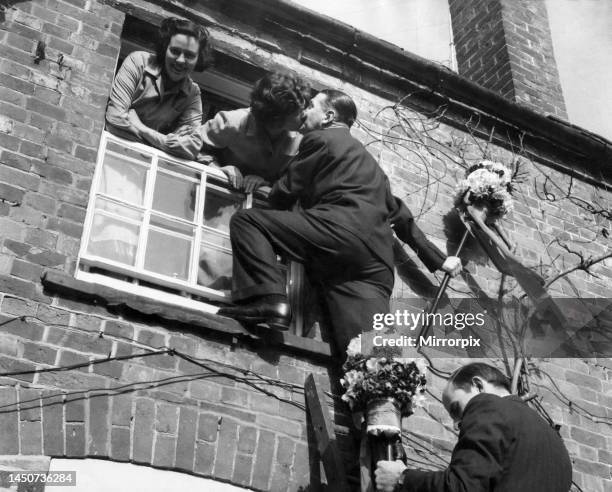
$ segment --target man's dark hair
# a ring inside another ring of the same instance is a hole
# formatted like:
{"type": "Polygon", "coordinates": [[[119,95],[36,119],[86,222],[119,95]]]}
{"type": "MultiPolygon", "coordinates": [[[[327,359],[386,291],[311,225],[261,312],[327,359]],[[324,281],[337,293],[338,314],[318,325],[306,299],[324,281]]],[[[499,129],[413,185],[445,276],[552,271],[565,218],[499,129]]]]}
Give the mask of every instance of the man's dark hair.
{"type": "Polygon", "coordinates": [[[156,42],[156,54],[157,62],[162,67],[164,67],[166,52],[172,37],[178,34],[183,34],[194,37],[199,42],[198,58],[194,70],[200,72],[212,64],[212,45],[209,33],[205,27],[199,26],[193,22],[188,20],[173,17],[162,20],[159,30],[159,36],[156,42]]]}
{"type": "Polygon", "coordinates": [[[451,383],[457,388],[469,391],[473,385],[472,379],[477,376],[481,378],[485,381],[497,387],[505,389],[510,392],[511,390],[510,380],[500,371],[496,368],[484,363],[470,363],[460,368],[454,372],[449,381],[451,383]]]}
{"type": "Polygon", "coordinates": [[[336,121],[344,123],[350,128],[357,118],[357,109],[355,103],[352,98],[343,92],[331,89],[319,91],[326,96],[326,103],[336,111],[336,121]]]}
{"type": "Polygon", "coordinates": [[[283,119],[297,111],[306,107],[312,96],[312,89],[309,83],[293,74],[286,72],[272,71],[256,82],[251,95],[250,109],[253,115],[257,121],[263,124],[270,124],[283,119]]]}

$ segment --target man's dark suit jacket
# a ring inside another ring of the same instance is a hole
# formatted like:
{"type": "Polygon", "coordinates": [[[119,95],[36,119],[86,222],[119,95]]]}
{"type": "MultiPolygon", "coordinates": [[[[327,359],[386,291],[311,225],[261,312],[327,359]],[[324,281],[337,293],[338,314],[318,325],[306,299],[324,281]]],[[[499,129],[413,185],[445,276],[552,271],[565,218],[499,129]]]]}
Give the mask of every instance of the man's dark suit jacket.
{"type": "Polygon", "coordinates": [[[402,492],[566,492],[570,489],[572,472],[569,455],[560,437],[539,415],[516,396],[501,397],[490,394],[481,393],[470,400],[465,409],[462,420],[458,442],[454,449],[449,467],[444,472],[428,472],[404,470],[402,492]]]}
{"type": "Polygon", "coordinates": [[[304,136],[298,154],[289,166],[287,173],[274,185],[269,198],[275,208],[289,208],[296,200],[307,215],[336,227],[344,229],[366,244],[389,268],[393,270],[392,232],[389,226],[393,226],[398,238],[412,247],[428,268],[433,271],[440,268],[446,256],[430,242],[416,225],[412,215],[403,202],[392,195],[387,177],[374,159],[359,141],[352,137],[348,127],[342,126],[313,131],[304,136]]]}

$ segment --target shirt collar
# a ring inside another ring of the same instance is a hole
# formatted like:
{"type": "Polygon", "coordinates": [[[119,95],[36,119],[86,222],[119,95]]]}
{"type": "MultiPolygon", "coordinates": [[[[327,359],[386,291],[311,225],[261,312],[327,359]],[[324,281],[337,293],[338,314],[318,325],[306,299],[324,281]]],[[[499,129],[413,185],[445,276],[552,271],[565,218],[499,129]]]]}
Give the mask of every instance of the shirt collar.
{"type": "MultiPolygon", "coordinates": [[[[155,79],[155,83],[158,90],[161,95],[161,88],[162,82],[161,78],[162,74],[162,68],[160,64],[158,64],[155,56],[151,55],[148,59],[144,70],[149,74],[155,79]]],[[[190,93],[191,85],[191,80],[189,76],[186,76],[183,80],[181,84],[176,86],[169,90],[164,87],[164,93],[172,93],[180,91],[187,95],[190,93]]]]}

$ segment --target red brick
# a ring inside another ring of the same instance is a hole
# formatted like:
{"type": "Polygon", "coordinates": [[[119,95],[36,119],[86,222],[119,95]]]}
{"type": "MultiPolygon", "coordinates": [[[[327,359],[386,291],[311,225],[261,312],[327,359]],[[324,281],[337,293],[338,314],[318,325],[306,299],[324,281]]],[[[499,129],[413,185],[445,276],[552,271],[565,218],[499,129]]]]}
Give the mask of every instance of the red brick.
{"type": "Polygon", "coordinates": [[[254,427],[240,425],[239,430],[238,451],[242,453],[248,454],[252,454],[255,450],[257,438],[257,429],[254,427]]]}
{"type": "Polygon", "coordinates": [[[96,374],[102,375],[114,379],[120,379],[122,374],[122,363],[115,361],[108,361],[91,366],[93,371],[96,374]]]}
{"type": "Polygon", "coordinates": [[[46,302],[50,302],[49,298],[41,293],[37,284],[24,280],[0,275],[0,292],[10,292],[16,296],[26,298],[37,301],[46,302]]]}
{"type": "Polygon", "coordinates": [[[155,441],[155,447],[153,460],[152,464],[155,466],[170,468],[174,466],[174,461],[176,446],[176,437],[166,436],[168,435],[158,434],[155,441]]]}
{"type": "Polygon", "coordinates": [[[59,361],[60,365],[65,366],[74,366],[78,365],[83,366],[77,369],[72,369],[75,371],[80,371],[84,373],[89,373],[90,357],[85,355],[81,353],[68,350],[62,348],[60,355],[59,361]]]}
{"type": "Polygon", "coordinates": [[[572,427],[570,433],[572,439],[578,442],[595,448],[604,449],[606,448],[606,435],[597,434],[577,427],[572,427]]]}
{"type": "Polygon", "coordinates": [[[60,328],[50,327],[47,339],[48,343],[62,346],[83,352],[92,353],[107,356],[111,352],[112,342],[98,336],[94,333],[90,334],[66,331],[60,328]]]}
{"type": "Polygon", "coordinates": [[[44,159],[47,151],[47,147],[29,141],[21,140],[21,143],[19,147],[20,152],[28,156],[38,159],[44,159]]]}
{"type": "Polygon", "coordinates": [[[235,459],[234,466],[234,470],[232,478],[232,482],[243,486],[247,486],[250,484],[250,480],[253,463],[253,457],[245,455],[237,454],[235,459]]]}
{"type": "Polygon", "coordinates": [[[302,443],[298,443],[296,446],[296,450],[293,465],[292,483],[297,487],[307,487],[310,482],[310,462],[308,446],[302,443]]]}
{"type": "Polygon", "coordinates": [[[42,437],[41,422],[34,422],[24,421],[21,422],[20,437],[20,453],[27,455],[40,455],[42,452],[42,437]]]}
{"type": "Polygon", "coordinates": [[[0,440],[0,454],[7,455],[19,454],[18,426],[19,424],[17,408],[17,394],[15,388],[0,388],[0,406],[4,406],[4,412],[0,414],[0,435],[3,437],[0,440]]]}
{"type": "Polygon", "coordinates": [[[289,465],[283,464],[276,462],[273,467],[270,485],[270,490],[285,491],[287,490],[290,482],[290,478],[291,472],[289,465]]]}
{"type": "Polygon", "coordinates": [[[28,322],[20,318],[16,318],[12,316],[9,317],[0,315],[0,323],[2,323],[2,329],[3,333],[12,334],[29,340],[40,341],[42,338],[44,328],[43,326],[32,322],[28,322]]]}
{"type": "Polygon", "coordinates": [[[197,411],[184,407],[180,408],[177,442],[175,466],[180,469],[187,471],[192,471],[194,467],[196,429],[197,425],[197,411]]]}
{"type": "Polygon", "coordinates": [[[28,253],[24,258],[26,260],[32,263],[40,265],[46,267],[63,266],[66,261],[66,257],[60,254],[53,251],[42,251],[37,253],[32,252],[28,253]]]}
{"type": "Polygon", "coordinates": [[[58,37],[61,39],[66,39],[70,33],[70,30],[48,22],[44,22],[42,28],[42,32],[48,34],[58,37]]]}
{"type": "Polygon", "coordinates": [[[60,108],[56,105],[49,104],[39,100],[35,98],[29,97],[26,104],[26,109],[32,111],[36,112],[49,117],[61,121],[65,121],[66,113],[64,109],[60,108]]]}
{"type": "Polygon", "coordinates": [[[290,435],[290,436],[301,437],[302,433],[302,426],[291,421],[284,419],[272,416],[262,414],[258,414],[256,418],[256,422],[268,428],[290,435]]]}
{"type": "MultiPolygon", "coordinates": [[[[69,220],[78,223],[82,224],[85,220],[86,208],[82,207],[75,206],[70,204],[62,203],[57,212],[58,216],[69,220]]],[[[71,174],[67,172],[69,176],[71,174]]]]}
{"type": "Polygon", "coordinates": [[[16,137],[2,133],[0,131],[0,147],[11,150],[16,151],[18,150],[21,142],[21,140],[16,137]]]}
{"type": "Polygon", "coordinates": [[[78,223],[63,219],[54,217],[49,217],[47,224],[47,228],[52,231],[60,232],[69,236],[80,239],[82,235],[83,231],[83,223],[78,223]]]}
{"type": "Polygon", "coordinates": [[[178,408],[174,405],[162,403],[158,403],[156,411],[155,428],[158,432],[165,433],[176,434],[178,425],[178,408]]]}
{"type": "Polygon", "coordinates": [[[111,445],[110,458],[116,461],[129,461],[130,457],[130,429],[128,428],[117,427],[113,426],[111,430],[111,445]]]}
{"type": "MultiPolygon", "coordinates": [[[[32,159],[16,153],[4,150],[0,157],[0,163],[4,164],[23,171],[29,171],[32,164],[32,159]]],[[[3,107],[0,103],[0,112],[3,112],[3,107]]]]}
{"type": "Polygon", "coordinates": [[[153,401],[149,399],[137,398],[134,419],[133,457],[133,461],[139,463],[151,463],[152,456],[151,455],[153,444],[153,434],[151,431],[154,424],[154,419],[155,407],[153,401]]]}
{"type": "Polygon", "coordinates": [[[105,322],[104,329],[104,334],[106,335],[113,336],[119,338],[126,338],[131,339],[133,338],[134,330],[132,325],[123,322],[110,320],[105,322]]]}
{"type": "MultiPolygon", "coordinates": [[[[43,454],[50,456],[62,456],[64,453],[64,435],[63,396],[57,392],[43,391],[42,410],[43,448],[43,454]]],[[[66,434],[66,446],[68,447],[69,436],[66,434]]]]}
{"type": "Polygon", "coordinates": [[[0,199],[17,204],[20,204],[22,201],[24,193],[25,193],[23,189],[18,188],[5,183],[0,183],[0,199]]]}
{"type": "Polygon", "coordinates": [[[92,397],[89,398],[89,438],[88,442],[89,446],[88,453],[89,456],[108,456],[109,450],[109,427],[110,423],[109,408],[109,399],[107,395],[92,397]]]}
{"type": "Polygon", "coordinates": [[[57,354],[57,350],[53,348],[38,344],[34,343],[27,342],[23,344],[24,348],[23,354],[23,358],[30,361],[50,365],[54,365],[56,360],[57,354]]]}
{"type": "MultiPolygon", "coordinates": [[[[25,194],[24,200],[24,204],[26,204],[37,210],[44,212],[53,213],[56,207],[56,201],[51,197],[43,195],[39,193],[29,192],[25,194]]],[[[39,236],[47,234],[52,234],[45,231],[37,230],[39,236]]],[[[56,238],[56,235],[53,236],[56,238]]]]}
{"type": "Polygon", "coordinates": [[[16,259],[13,262],[13,266],[11,269],[11,275],[27,280],[40,280],[41,274],[42,276],[43,269],[40,265],[36,265],[27,261],[16,259]]]}
{"type": "MultiPolygon", "coordinates": [[[[0,355],[0,372],[28,372],[33,370],[36,368],[34,364],[17,359],[4,356],[0,355]]],[[[33,380],[33,374],[19,374],[10,377],[14,379],[31,383],[33,380]]]]}
{"type": "MultiPolygon", "coordinates": [[[[23,107],[24,103],[25,105],[26,97],[22,92],[18,92],[13,90],[6,87],[0,87],[0,101],[6,102],[16,106],[23,107]]],[[[18,78],[14,80],[19,80],[18,78]]]]}
{"type": "Polygon", "coordinates": [[[128,394],[120,394],[112,396],[112,424],[122,426],[130,426],[132,419],[132,397],[128,394]]]}
{"type": "Polygon", "coordinates": [[[214,415],[206,414],[201,414],[199,418],[198,431],[198,439],[210,442],[216,441],[218,432],[219,422],[219,417],[214,415]]]}
{"type": "Polygon", "coordinates": [[[259,437],[257,445],[256,459],[253,471],[252,486],[257,489],[266,490],[270,490],[269,485],[275,448],[275,437],[272,432],[261,430],[259,433],[259,437]]]}
{"type": "Polygon", "coordinates": [[[215,446],[207,443],[198,442],[196,447],[195,460],[194,472],[201,475],[207,476],[211,476],[215,459],[215,446]]]}
{"type": "Polygon", "coordinates": [[[14,298],[9,295],[4,298],[2,302],[2,310],[7,314],[17,316],[31,316],[35,315],[37,307],[37,303],[25,300],[14,298]]]}
{"type": "Polygon", "coordinates": [[[241,407],[246,407],[247,405],[249,392],[243,390],[232,388],[223,387],[221,400],[222,402],[234,405],[241,407]]]}
{"type": "Polygon", "coordinates": [[[61,168],[51,165],[47,163],[42,163],[40,164],[35,164],[32,168],[32,172],[36,173],[42,177],[54,182],[65,185],[70,185],[73,181],[73,177],[71,172],[61,168]]]}
{"type": "Polygon", "coordinates": [[[281,464],[289,466],[292,464],[295,447],[295,442],[289,438],[282,436],[278,436],[277,455],[277,462],[281,464]]]}
{"type": "Polygon", "coordinates": [[[77,395],[67,395],[65,402],[65,418],[66,422],[85,422],[85,407],[86,399],[85,395],[75,394],[77,395]]]}
{"type": "Polygon", "coordinates": [[[78,423],[66,423],[66,456],[71,457],[80,458],[85,457],[85,431],[84,424],[78,423]]]}
{"type": "MultiPolygon", "coordinates": [[[[2,102],[0,102],[0,114],[12,120],[23,123],[26,121],[28,113],[20,107],[2,102]]],[[[1,161],[4,162],[4,159],[1,161]]]]}
{"type": "Polygon", "coordinates": [[[243,411],[236,408],[230,407],[223,405],[219,405],[206,402],[200,402],[199,407],[204,411],[218,414],[236,418],[245,422],[254,422],[256,419],[256,415],[252,413],[243,411]]]}
{"type": "Polygon", "coordinates": [[[41,421],[41,390],[36,389],[20,388],[19,391],[19,412],[20,420],[25,421],[41,421]]]}

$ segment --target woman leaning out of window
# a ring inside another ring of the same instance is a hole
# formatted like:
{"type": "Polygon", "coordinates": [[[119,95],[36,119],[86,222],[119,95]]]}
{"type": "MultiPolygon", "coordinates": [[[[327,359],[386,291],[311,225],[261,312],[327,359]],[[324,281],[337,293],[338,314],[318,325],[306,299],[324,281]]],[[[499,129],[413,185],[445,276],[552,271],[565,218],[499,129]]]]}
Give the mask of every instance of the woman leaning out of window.
{"type": "Polygon", "coordinates": [[[107,130],[120,137],[140,141],[173,155],[189,159],[195,158],[202,144],[201,138],[196,130],[202,119],[202,105],[199,87],[189,78],[193,70],[202,71],[210,60],[211,46],[207,30],[190,21],[176,18],[164,19],[161,25],[155,54],[142,51],[136,51],[127,56],[114,80],[106,113],[107,130]]]}

